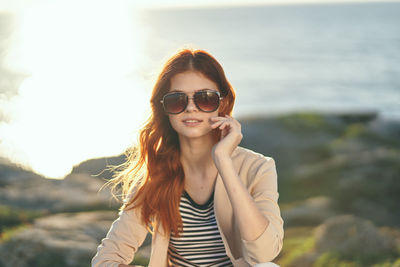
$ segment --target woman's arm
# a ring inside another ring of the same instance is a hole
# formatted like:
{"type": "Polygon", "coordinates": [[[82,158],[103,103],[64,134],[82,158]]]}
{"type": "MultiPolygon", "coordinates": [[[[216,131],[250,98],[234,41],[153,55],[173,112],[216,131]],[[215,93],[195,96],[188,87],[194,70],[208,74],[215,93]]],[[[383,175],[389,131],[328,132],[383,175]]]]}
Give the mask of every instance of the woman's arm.
{"type": "Polygon", "coordinates": [[[275,162],[272,158],[263,156],[252,152],[244,152],[248,153],[245,157],[246,162],[241,164],[239,174],[233,173],[238,166],[233,169],[233,163],[228,169],[231,171],[225,172],[225,167],[221,167],[221,170],[224,174],[222,179],[233,209],[235,220],[238,226],[242,243],[241,245],[244,259],[253,266],[258,263],[268,262],[273,260],[280,252],[282,248],[284,235],[283,224],[278,203],[277,176],[275,162]],[[260,213],[268,222],[264,229],[259,222],[262,222],[263,218],[259,219],[260,213]],[[241,185],[240,189],[235,191],[228,188],[234,188],[237,184],[241,185]],[[250,200],[245,199],[250,195],[250,200]],[[232,180],[236,178],[238,183],[232,180]]]}
{"type": "Polygon", "coordinates": [[[214,147],[212,152],[214,161],[221,176],[232,205],[235,216],[237,219],[242,239],[247,240],[254,240],[262,234],[269,224],[269,220],[265,217],[257,207],[253,199],[239,178],[237,173],[234,168],[231,155],[242,139],[241,126],[239,122],[231,117],[226,116],[224,117],[218,117],[211,119],[216,122],[212,125],[213,129],[218,127],[221,131],[221,139],[214,147]]]}
{"type": "Polygon", "coordinates": [[[233,209],[234,215],[241,235],[244,257],[247,262],[253,265],[260,262],[267,262],[273,260],[279,253],[282,248],[283,242],[283,221],[280,215],[280,210],[277,201],[279,195],[277,189],[277,176],[275,162],[272,158],[263,157],[263,155],[251,152],[246,156],[247,163],[241,167],[241,171],[239,174],[235,169],[234,162],[231,157],[233,151],[236,149],[242,138],[241,129],[239,122],[230,117],[216,117],[212,120],[216,122],[212,125],[213,129],[218,127],[222,130],[221,139],[213,148],[212,155],[215,163],[221,176],[233,209]],[[242,181],[246,181],[245,185],[242,181]]]}
{"type": "Polygon", "coordinates": [[[140,212],[134,209],[124,210],[119,213],[119,218],[113,222],[105,238],[103,238],[100,245],[98,246],[96,255],[92,258],[92,267],[103,267],[107,266],[118,267],[122,264],[128,264],[132,262],[135,253],[144,241],[147,233],[147,229],[142,224],[139,217],[140,212]]]}
{"type": "Polygon", "coordinates": [[[241,238],[247,241],[251,241],[256,239],[263,233],[270,223],[268,219],[263,215],[245,186],[244,186],[234,168],[233,162],[230,156],[222,155],[220,156],[216,155],[214,159],[229,197],[240,230],[241,238]]]}

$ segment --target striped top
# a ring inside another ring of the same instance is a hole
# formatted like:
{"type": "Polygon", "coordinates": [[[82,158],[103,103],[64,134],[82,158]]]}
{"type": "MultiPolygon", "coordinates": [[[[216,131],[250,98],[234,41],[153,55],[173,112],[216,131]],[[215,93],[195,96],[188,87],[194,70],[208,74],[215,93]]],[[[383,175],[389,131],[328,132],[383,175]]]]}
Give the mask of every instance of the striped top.
{"type": "Polygon", "coordinates": [[[214,206],[213,197],[214,193],[212,193],[210,198],[205,204],[200,205],[193,201],[185,190],[181,197],[179,210],[182,218],[183,230],[178,238],[171,235],[168,250],[169,263],[173,266],[199,266],[203,267],[208,266],[212,267],[233,266],[229,258],[226,254],[225,248],[217,225],[214,213],[214,206]]]}

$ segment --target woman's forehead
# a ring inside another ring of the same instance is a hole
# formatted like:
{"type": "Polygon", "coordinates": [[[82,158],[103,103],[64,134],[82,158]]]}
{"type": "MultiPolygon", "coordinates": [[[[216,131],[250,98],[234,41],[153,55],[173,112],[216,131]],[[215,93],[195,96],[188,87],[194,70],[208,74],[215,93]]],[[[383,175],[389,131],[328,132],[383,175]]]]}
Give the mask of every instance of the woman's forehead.
{"type": "Polygon", "coordinates": [[[170,85],[170,90],[168,91],[173,91],[192,92],[204,90],[217,90],[218,92],[218,87],[216,83],[205,76],[201,72],[187,71],[189,72],[180,73],[175,75],[171,78],[170,85]]]}

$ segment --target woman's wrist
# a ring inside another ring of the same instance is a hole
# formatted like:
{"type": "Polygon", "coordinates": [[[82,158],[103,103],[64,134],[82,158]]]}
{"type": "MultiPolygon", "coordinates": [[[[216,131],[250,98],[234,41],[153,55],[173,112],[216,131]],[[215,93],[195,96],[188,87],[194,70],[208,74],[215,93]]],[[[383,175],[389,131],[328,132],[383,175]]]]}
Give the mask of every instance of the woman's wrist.
{"type": "Polygon", "coordinates": [[[213,152],[213,158],[215,165],[216,163],[217,168],[226,163],[230,161],[232,161],[231,156],[227,153],[223,151],[220,151],[216,150],[214,151],[213,152]]]}

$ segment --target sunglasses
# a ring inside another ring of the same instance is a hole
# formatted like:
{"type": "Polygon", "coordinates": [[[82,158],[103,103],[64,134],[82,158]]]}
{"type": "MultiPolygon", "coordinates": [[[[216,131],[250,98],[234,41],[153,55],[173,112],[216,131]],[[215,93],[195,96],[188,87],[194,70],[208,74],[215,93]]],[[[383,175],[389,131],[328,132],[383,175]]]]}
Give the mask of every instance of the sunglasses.
{"type": "MultiPolygon", "coordinates": [[[[198,109],[204,112],[212,112],[218,109],[220,102],[223,98],[218,91],[210,90],[201,90],[203,91],[198,91],[194,93],[193,98],[194,103],[198,109]]],[[[189,97],[186,93],[182,92],[172,92],[166,94],[160,102],[163,104],[164,111],[169,114],[178,114],[183,112],[187,107],[189,101],[189,97]]]]}

